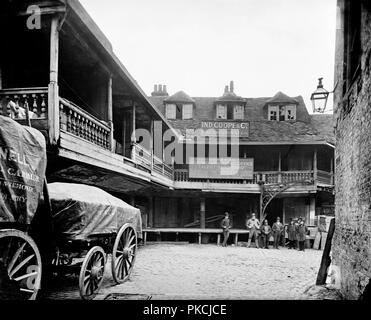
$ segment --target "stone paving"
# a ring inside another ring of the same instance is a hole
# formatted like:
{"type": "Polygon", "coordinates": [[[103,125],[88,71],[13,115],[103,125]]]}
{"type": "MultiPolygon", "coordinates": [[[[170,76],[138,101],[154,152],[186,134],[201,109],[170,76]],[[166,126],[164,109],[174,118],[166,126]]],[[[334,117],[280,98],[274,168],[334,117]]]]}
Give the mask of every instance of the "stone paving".
{"type": "MultiPolygon", "coordinates": [[[[120,285],[115,285],[111,277],[110,264],[107,262],[105,279],[101,289],[96,299],[104,299],[113,295],[122,295],[133,298],[143,299],[143,297],[149,297],[153,299],[304,299],[309,298],[302,294],[308,287],[314,284],[322,255],[322,251],[308,249],[304,252],[282,248],[278,250],[272,249],[261,249],[241,247],[218,247],[214,245],[203,245],[189,244],[185,245],[169,244],[153,244],[139,248],[136,263],[130,280],[120,285]]],[[[69,277],[56,281],[50,291],[44,294],[43,298],[50,299],[79,299],[78,286],[78,278],[69,277]]]]}

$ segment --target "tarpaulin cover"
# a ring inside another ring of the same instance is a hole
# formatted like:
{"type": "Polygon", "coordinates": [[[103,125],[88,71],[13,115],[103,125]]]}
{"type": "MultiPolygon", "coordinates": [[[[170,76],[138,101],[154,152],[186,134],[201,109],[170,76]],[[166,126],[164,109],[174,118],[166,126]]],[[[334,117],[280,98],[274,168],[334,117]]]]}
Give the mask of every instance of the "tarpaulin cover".
{"type": "Polygon", "coordinates": [[[53,224],[57,237],[67,240],[87,240],[90,236],[115,233],[126,223],[131,223],[136,231],[140,239],[142,236],[142,223],[140,210],[96,187],[81,184],[63,183],[50,183],[48,186],[52,209],[53,224]]]}
{"type": "Polygon", "coordinates": [[[31,223],[37,209],[43,188],[46,166],[46,145],[44,136],[38,130],[24,126],[7,117],[0,116],[0,222],[16,222],[22,224],[29,224],[31,223]]]}

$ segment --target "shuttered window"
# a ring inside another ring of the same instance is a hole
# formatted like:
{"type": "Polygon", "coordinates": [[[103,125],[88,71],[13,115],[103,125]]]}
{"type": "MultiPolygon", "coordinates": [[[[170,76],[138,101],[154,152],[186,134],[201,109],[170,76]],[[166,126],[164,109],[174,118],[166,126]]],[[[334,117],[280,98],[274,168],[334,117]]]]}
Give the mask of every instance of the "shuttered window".
{"type": "Polygon", "coordinates": [[[227,106],[225,105],[217,105],[216,116],[217,119],[227,119],[227,106]]]}
{"type": "Polygon", "coordinates": [[[166,118],[169,119],[176,119],[176,105],[174,104],[166,104],[166,118]]]}
{"type": "Polygon", "coordinates": [[[188,119],[192,119],[193,117],[193,105],[191,104],[183,104],[182,111],[182,119],[186,120],[188,119]]]}
{"type": "Polygon", "coordinates": [[[243,120],[244,118],[244,106],[242,105],[235,105],[234,107],[234,111],[233,118],[236,120],[243,120]]]}

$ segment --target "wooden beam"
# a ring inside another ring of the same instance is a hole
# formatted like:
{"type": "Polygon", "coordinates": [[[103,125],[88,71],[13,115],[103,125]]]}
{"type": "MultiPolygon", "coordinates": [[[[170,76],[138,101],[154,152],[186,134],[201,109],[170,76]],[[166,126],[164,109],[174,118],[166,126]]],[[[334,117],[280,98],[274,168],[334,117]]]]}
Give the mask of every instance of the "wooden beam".
{"type": "Polygon", "coordinates": [[[206,209],[205,198],[200,198],[200,228],[204,229],[206,226],[206,209]]]}
{"type": "Polygon", "coordinates": [[[335,218],[332,218],[330,224],[328,233],[325,246],[323,253],[319,271],[317,276],[316,285],[324,285],[326,282],[328,267],[330,266],[331,262],[330,253],[332,240],[335,229],[335,218]]]}
{"type": "Polygon", "coordinates": [[[136,142],[135,130],[136,116],[135,117],[136,111],[136,106],[135,101],[132,106],[132,124],[131,141],[131,159],[135,161],[135,151],[134,147],[136,142]]]}
{"type": "Polygon", "coordinates": [[[152,196],[149,196],[148,199],[149,206],[148,221],[149,227],[154,227],[154,208],[153,201],[154,201],[152,196]]]}
{"type": "Polygon", "coordinates": [[[317,171],[318,173],[317,168],[317,148],[315,148],[313,156],[313,165],[314,179],[315,184],[317,181],[317,171]]]}
{"type": "Polygon", "coordinates": [[[113,115],[113,109],[112,90],[112,78],[111,74],[108,78],[107,89],[107,100],[108,108],[107,112],[108,122],[111,130],[110,133],[110,143],[111,151],[114,152],[115,152],[114,140],[113,132],[114,134],[113,115]]]}
{"type": "Polygon", "coordinates": [[[49,133],[49,137],[50,143],[56,145],[59,139],[59,99],[58,76],[58,71],[59,49],[59,16],[54,16],[51,21],[50,38],[50,72],[49,76],[48,97],[48,113],[49,133]]]}

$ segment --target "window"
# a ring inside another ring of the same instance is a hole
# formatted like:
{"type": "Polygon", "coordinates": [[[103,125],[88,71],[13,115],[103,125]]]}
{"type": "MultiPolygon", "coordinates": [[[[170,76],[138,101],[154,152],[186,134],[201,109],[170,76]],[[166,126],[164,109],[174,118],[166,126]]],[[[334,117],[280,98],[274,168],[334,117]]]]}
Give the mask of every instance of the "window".
{"type": "Polygon", "coordinates": [[[344,75],[345,77],[344,94],[346,93],[356,78],[360,71],[361,57],[361,18],[362,20],[361,11],[361,0],[352,0],[350,1],[346,1],[345,8],[344,34],[345,44],[345,56],[344,60],[345,66],[345,71],[344,75]]]}
{"type": "Polygon", "coordinates": [[[268,109],[268,119],[272,121],[277,121],[278,119],[278,106],[269,106],[268,109]]]}
{"type": "Polygon", "coordinates": [[[233,119],[238,120],[243,120],[244,118],[244,106],[242,105],[235,105],[234,108],[234,112],[233,119]]]}
{"type": "Polygon", "coordinates": [[[176,119],[176,105],[174,104],[166,104],[166,118],[169,119],[176,119]]]}
{"type": "Polygon", "coordinates": [[[184,104],[182,108],[182,119],[186,120],[188,119],[192,119],[193,117],[193,105],[191,104],[184,104]]]}
{"type": "Polygon", "coordinates": [[[216,116],[217,119],[227,119],[227,106],[225,105],[217,105],[216,116]]]}
{"type": "Polygon", "coordinates": [[[268,109],[268,119],[272,121],[289,121],[296,120],[296,105],[282,105],[278,106],[269,106],[268,109]]]}
{"type": "Polygon", "coordinates": [[[296,120],[296,106],[294,105],[287,105],[286,108],[286,120],[296,120]]]}

